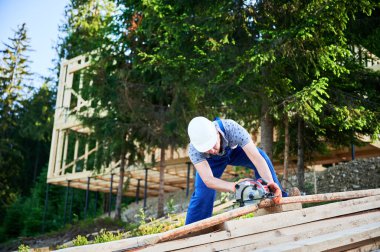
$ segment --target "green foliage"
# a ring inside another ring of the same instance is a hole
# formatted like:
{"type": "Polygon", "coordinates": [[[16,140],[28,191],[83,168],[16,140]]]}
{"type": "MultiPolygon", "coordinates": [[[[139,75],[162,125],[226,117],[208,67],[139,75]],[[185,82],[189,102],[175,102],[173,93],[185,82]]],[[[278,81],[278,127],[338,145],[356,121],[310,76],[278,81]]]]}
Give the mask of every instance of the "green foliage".
{"type": "Polygon", "coordinates": [[[140,208],[138,213],[136,217],[139,218],[139,224],[141,225],[145,225],[146,223],[146,221],[147,217],[145,212],[143,208],[140,208]]]}
{"type": "Polygon", "coordinates": [[[104,230],[101,230],[99,234],[95,236],[94,241],[94,243],[100,243],[112,241],[118,240],[122,239],[122,233],[118,232],[115,234],[112,232],[104,230]]]}
{"type": "Polygon", "coordinates": [[[17,138],[17,128],[19,125],[18,116],[22,108],[21,103],[23,99],[22,90],[27,87],[30,74],[28,66],[29,61],[26,54],[29,50],[29,39],[27,35],[27,29],[24,23],[14,32],[14,37],[9,39],[10,44],[4,44],[5,48],[0,51],[0,182],[0,211],[3,211],[5,207],[9,206],[16,199],[18,191],[17,179],[21,172],[23,157],[21,152],[22,148],[17,138]]]}
{"type": "Polygon", "coordinates": [[[29,252],[30,251],[30,247],[27,245],[21,244],[18,248],[18,252],[29,252]]]}
{"type": "Polygon", "coordinates": [[[251,213],[244,215],[237,218],[238,219],[242,219],[253,218],[254,217],[254,213],[251,213]]]}
{"type": "Polygon", "coordinates": [[[175,209],[175,205],[174,200],[175,199],[171,198],[170,199],[166,201],[167,210],[169,214],[174,213],[175,209]]]}
{"type": "Polygon", "coordinates": [[[122,239],[123,238],[123,234],[121,232],[117,232],[116,234],[110,231],[105,231],[107,230],[103,229],[94,237],[94,239],[92,242],[88,241],[88,239],[86,237],[79,235],[72,241],[74,246],[79,246],[91,244],[101,243],[113,241],[122,239]]]}
{"type": "Polygon", "coordinates": [[[79,235],[72,241],[74,246],[80,246],[89,244],[89,242],[86,237],[79,235]]]}
{"type": "Polygon", "coordinates": [[[137,228],[131,231],[130,232],[132,236],[141,236],[151,234],[161,233],[184,225],[185,220],[184,216],[177,219],[171,219],[175,217],[173,216],[169,216],[169,218],[161,221],[155,221],[153,218],[150,223],[140,222],[140,226],[137,228]]]}
{"type": "MultiPolygon", "coordinates": [[[[33,193],[29,196],[19,197],[11,206],[7,208],[2,225],[5,235],[1,237],[2,241],[20,236],[31,236],[41,234],[43,230],[47,232],[60,229],[64,227],[64,217],[63,215],[65,206],[66,188],[63,187],[50,185],[49,188],[49,197],[46,215],[44,223],[43,214],[44,216],[46,185],[47,167],[45,167],[38,178],[36,183],[31,190],[33,193]]],[[[77,189],[71,189],[69,195],[66,215],[66,224],[78,222],[82,229],[87,229],[90,224],[94,221],[89,219],[89,223],[79,222],[79,220],[84,218],[84,207],[85,191],[77,189]],[[69,216],[69,207],[71,207],[73,216],[69,216]]],[[[94,204],[94,197],[90,196],[89,207],[87,215],[93,216],[94,204]]],[[[103,224],[107,225],[107,220],[105,220],[103,224]]]]}
{"type": "Polygon", "coordinates": [[[327,99],[329,96],[326,91],[328,84],[328,78],[322,78],[318,80],[314,80],[310,86],[306,86],[300,91],[294,94],[294,100],[289,102],[287,108],[286,106],[286,111],[296,113],[301,116],[307,121],[312,122],[319,124],[319,120],[320,116],[319,115],[322,111],[322,109],[327,102],[327,99]]]}
{"type": "Polygon", "coordinates": [[[112,14],[115,10],[114,1],[106,0],[83,1],[81,0],[70,0],[65,9],[65,23],[58,28],[65,36],[60,38],[58,45],[57,44],[60,59],[71,58],[85,53],[89,53],[106,45],[109,43],[109,39],[105,34],[109,24],[112,22],[112,14]]]}

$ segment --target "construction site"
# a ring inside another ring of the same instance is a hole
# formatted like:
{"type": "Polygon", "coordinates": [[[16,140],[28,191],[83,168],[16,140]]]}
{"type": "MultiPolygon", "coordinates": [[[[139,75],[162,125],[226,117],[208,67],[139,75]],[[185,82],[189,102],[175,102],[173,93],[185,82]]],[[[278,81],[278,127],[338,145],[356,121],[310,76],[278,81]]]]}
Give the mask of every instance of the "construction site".
{"type": "MultiPolygon", "coordinates": [[[[254,251],[372,251],[380,248],[380,189],[360,190],[361,187],[335,189],[340,192],[318,194],[318,190],[314,188],[316,194],[283,198],[277,206],[268,198],[250,206],[236,207],[236,200],[231,200],[215,205],[213,217],[161,233],[124,239],[106,243],[67,248],[61,251],[254,251]],[[302,207],[306,204],[307,208],[302,207]]],[[[117,189],[120,162],[114,162],[100,171],[94,171],[86,165],[97,150],[98,143],[86,140],[90,133],[89,129],[83,128],[74,115],[90,103],[78,95],[84,84],[80,72],[89,65],[89,57],[81,56],[62,63],[60,81],[58,91],[52,144],[47,183],[83,189],[89,191],[116,193],[117,189]]],[[[180,191],[188,198],[193,189],[195,170],[188,157],[186,149],[168,149],[165,154],[165,193],[180,191]]],[[[147,198],[157,197],[159,185],[159,167],[144,168],[138,167],[129,167],[126,174],[130,183],[122,195],[136,198],[136,203],[140,199],[144,199],[143,207],[145,210],[147,198]]],[[[330,155],[316,157],[309,171],[317,171],[325,165],[337,164],[355,159],[362,159],[380,156],[379,144],[369,142],[361,146],[331,151],[330,155]]],[[[236,169],[230,166],[224,172],[223,179],[230,180],[238,176],[236,169]]],[[[375,174],[373,188],[378,188],[380,184],[378,163],[374,167],[375,174]]],[[[170,221],[175,222],[184,217],[185,213],[170,216],[170,221]]],[[[282,174],[282,164],[274,161],[277,174],[282,174]]],[[[295,166],[295,161],[290,161],[290,167],[295,166]]],[[[147,156],[147,163],[152,154],[147,156]]],[[[158,153],[152,156],[160,157],[158,153]]],[[[379,67],[377,63],[372,67],[379,67]]],[[[153,221],[159,223],[160,219],[153,221]]]]}
{"type": "Polygon", "coordinates": [[[2,42],[0,50],[0,245],[0,251],[122,252],[127,251],[380,251],[380,46],[380,6],[376,0],[286,1],[269,0],[251,1],[188,1],[62,0],[61,7],[46,0],[9,2],[0,5],[7,21],[34,10],[36,16],[12,29],[13,36],[2,42]],[[36,37],[47,39],[53,33],[41,25],[53,24],[53,8],[63,13],[55,27],[57,41],[50,41],[55,54],[50,56],[49,73],[41,74],[30,68],[47,54],[46,45],[38,49],[31,46],[36,37]],[[41,33],[36,35],[30,25],[36,25],[41,33]]]}

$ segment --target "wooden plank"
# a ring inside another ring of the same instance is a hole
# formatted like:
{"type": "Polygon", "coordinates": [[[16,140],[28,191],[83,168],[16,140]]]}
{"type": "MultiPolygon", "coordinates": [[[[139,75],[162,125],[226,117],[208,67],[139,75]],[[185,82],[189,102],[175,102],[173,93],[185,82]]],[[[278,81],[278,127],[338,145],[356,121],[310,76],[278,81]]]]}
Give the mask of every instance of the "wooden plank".
{"type": "MultiPolygon", "coordinates": [[[[343,202],[332,203],[327,205],[318,206],[305,209],[288,212],[278,213],[273,215],[269,215],[239,220],[235,220],[224,223],[224,229],[225,231],[203,235],[195,237],[186,238],[186,240],[175,241],[169,246],[167,241],[165,245],[171,250],[199,245],[233,238],[273,230],[280,228],[302,224],[319,220],[372,209],[380,208],[380,196],[374,196],[362,199],[356,199],[343,202]]],[[[161,238],[158,235],[156,239],[161,238]]],[[[164,249],[161,246],[160,249],[164,249]]],[[[146,242],[150,244],[149,241],[146,242]]]]}
{"type": "MultiPolygon", "coordinates": [[[[341,251],[350,252],[355,252],[374,251],[378,251],[380,248],[380,238],[375,238],[377,239],[371,239],[357,243],[351,245],[346,247],[347,246],[340,247],[341,251]]],[[[332,250],[327,250],[330,251],[334,251],[332,250]]]]}
{"type": "MultiPolygon", "coordinates": [[[[364,225],[380,221],[380,211],[365,213],[329,219],[283,228],[235,238],[208,243],[198,246],[191,247],[180,250],[181,251],[200,251],[204,252],[211,251],[237,251],[235,252],[251,251],[266,247],[273,246],[273,243],[280,244],[305,239],[324,234],[331,233],[364,225]]],[[[166,251],[158,247],[154,247],[158,251],[166,251]]]]}
{"type": "Polygon", "coordinates": [[[302,204],[300,203],[289,203],[291,204],[277,205],[276,205],[272,207],[258,209],[254,215],[256,217],[271,214],[283,212],[298,210],[302,209],[302,204]]]}
{"type": "Polygon", "coordinates": [[[380,194],[380,189],[370,189],[368,190],[360,190],[354,191],[338,192],[334,193],[318,194],[303,196],[285,197],[281,199],[281,204],[300,203],[298,202],[305,203],[312,203],[319,202],[336,201],[341,200],[358,198],[371,196],[380,194]]]}
{"type": "MultiPolygon", "coordinates": [[[[163,242],[169,240],[177,238],[194,233],[199,231],[222,223],[228,220],[256,211],[260,207],[257,205],[248,206],[232,210],[209,218],[201,221],[196,222],[171,230],[161,233],[157,236],[150,239],[145,242],[149,244],[154,244],[159,242],[163,242]]],[[[261,203],[271,204],[271,202],[266,201],[261,203]]]]}
{"type": "Polygon", "coordinates": [[[224,229],[230,232],[234,237],[260,232],[262,232],[298,224],[316,221],[323,219],[335,217],[358,212],[379,208],[380,208],[380,195],[374,196],[333,203],[299,210],[270,215],[261,216],[256,218],[236,220],[227,222],[224,225],[224,229]]]}
{"type": "MultiPolygon", "coordinates": [[[[247,206],[232,210],[209,218],[204,220],[200,221],[172,230],[163,233],[146,242],[152,244],[178,238],[198,231],[213,226],[223,223],[227,221],[246,214],[257,211],[260,207],[261,208],[269,207],[274,205],[271,200],[267,199],[260,202],[259,205],[255,205],[247,206]]],[[[305,199],[305,202],[316,202],[316,200],[325,201],[341,199],[346,199],[350,197],[358,197],[359,194],[362,198],[366,195],[372,195],[380,193],[380,189],[376,189],[372,190],[365,190],[359,191],[318,195],[305,196],[289,197],[287,198],[297,198],[297,202],[304,203],[303,198],[305,199]]],[[[291,199],[283,198],[283,202],[290,203],[297,203],[291,199]]],[[[230,227],[229,231],[234,230],[234,227],[230,227]]]]}
{"type": "Polygon", "coordinates": [[[58,139],[56,157],[56,162],[54,168],[54,176],[56,176],[60,175],[62,160],[62,154],[64,138],[64,131],[58,131],[58,139]]]}
{"type": "Polygon", "coordinates": [[[57,130],[53,129],[52,136],[50,151],[49,160],[48,173],[47,178],[51,178],[53,177],[55,172],[54,172],[56,160],[57,147],[58,143],[58,135],[59,135],[57,130]]]}
{"type": "Polygon", "coordinates": [[[332,233],[322,235],[303,240],[295,241],[271,247],[255,250],[258,252],[269,252],[271,251],[276,252],[280,251],[303,252],[318,251],[322,251],[330,249],[336,249],[345,245],[346,244],[355,243],[366,240],[372,239],[380,236],[380,222],[376,222],[357,227],[332,233]]]}
{"type": "Polygon", "coordinates": [[[147,245],[143,242],[148,238],[156,235],[154,233],[153,235],[149,235],[137,237],[130,238],[116,241],[88,245],[72,247],[58,250],[55,251],[66,252],[95,252],[116,251],[123,251],[127,249],[131,249],[147,245]]]}
{"type": "Polygon", "coordinates": [[[63,157],[62,164],[62,174],[65,174],[66,170],[66,165],[68,149],[69,135],[67,131],[62,131],[65,132],[64,143],[63,157]]]}
{"type": "Polygon", "coordinates": [[[230,200],[232,201],[228,201],[213,208],[213,214],[215,214],[221,212],[221,211],[234,205],[235,204],[235,200],[230,200]]]}

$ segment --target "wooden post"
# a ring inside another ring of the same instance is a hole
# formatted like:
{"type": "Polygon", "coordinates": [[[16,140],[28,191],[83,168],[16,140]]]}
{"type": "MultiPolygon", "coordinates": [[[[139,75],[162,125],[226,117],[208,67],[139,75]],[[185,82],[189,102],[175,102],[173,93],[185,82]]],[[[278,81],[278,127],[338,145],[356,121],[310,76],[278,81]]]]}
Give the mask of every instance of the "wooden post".
{"type": "Polygon", "coordinates": [[[70,188],[71,193],[70,196],[70,200],[69,215],[69,223],[72,223],[72,210],[73,202],[74,188],[70,188]]]}
{"type": "Polygon", "coordinates": [[[111,214],[112,200],[113,181],[113,174],[111,174],[110,188],[109,201],[109,207],[108,215],[110,218],[111,214]]]}
{"type": "Polygon", "coordinates": [[[63,157],[62,164],[61,175],[64,175],[65,174],[65,170],[67,169],[65,169],[67,158],[68,147],[69,137],[69,131],[66,130],[61,132],[65,133],[63,134],[65,135],[64,140],[64,144],[63,157]]]}
{"type": "Polygon", "coordinates": [[[85,205],[84,214],[84,218],[85,220],[87,216],[88,204],[89,196],[90,180],[92,178],[88,177],[87,180],[87,187],[86,192],[85,205]]]}
{"type": "Polygon", "coordinates": [[[140,195],[139,196],[140,192],[140,183],[141,179],[138,179],[137,187],[136,192],[136,194],[135,203],[138,204],[140,195]]]}
{"type": "Polygon", "coordinates": [[[97,213],[97,207],[98,197],[99,191],[96,191],[95,194],[95,200],[94,213],[94,217],[96,217],[97,213]]]}
{"type": "Polygon", "coordinates": [[[66,193],[65,200],[64,215],[64,226],[66,223],[66,216],[67,206],[68,196],[70,185],[70,180],[68,180],[67,183],[66,193]]]}
{"type": "Polygon", "coordinates": [[[46,183],[45,199],[45,203],[43,217],[42,233],[46,232],[45,231],[45,228],[46,214],[48,207],[48,197],[49,185],[50,184],[46,183]]]}
{"type": "Polygon", "coordinates": [[[147,194],[147,188],[148,180],[147,182],[148,174],[148,169],[149,168],[145,167],[145,178],[144,193],[144,201],[143,208],[145,212],[146,208],[147,194]]]}

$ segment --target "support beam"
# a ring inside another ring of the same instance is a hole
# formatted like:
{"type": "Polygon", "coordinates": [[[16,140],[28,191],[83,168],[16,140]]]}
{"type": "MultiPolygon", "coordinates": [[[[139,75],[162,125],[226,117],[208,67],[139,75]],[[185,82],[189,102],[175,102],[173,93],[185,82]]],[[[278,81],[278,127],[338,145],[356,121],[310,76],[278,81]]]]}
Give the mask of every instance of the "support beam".
{"type": "Polygon", "coordinates": [[[73,202],[74,192],[74,188],[70,187],[71,194],[70,196],[70,200],[69,215],[69,223],[72,223],[72,210],[73,202]]]}
{"type": "Polygon", "coordinates": [[[138,179],[137,189],[136,192],[136,196],[135,203],[137,204],[139,202],[140,192],[140,183],[141,179],[138,179]]]}
{"type": "Polygon", "coordinates": [[[71,180],[67,181],[67,185],[65,199],[64,214],[64,226],[66,223],[66,216],[67,206],[68,196],[70,185],[70,181],[71,180]]]}
{"type": "Polygon", "coordinates": [[[110,188],[109,197],[109,204],[108,215],[110,218],[111,214],[112,200],[113,182],[113,176],[115,175],[111,174],[110,188]]]}
{"type": "Polygon", "coordinates": [[[90,183],[90,179],[92,178],[88,177],[87,180],[87,188],[86,193],[85,204],[84,215],[84,219],[88,218],[87,217],[88,205],[89,197],[90,183]]]}
{"type": "Polygon", "coordinates": [[[46,183],[45,196],[45,203],[43,217],[42,234],[43,233],[45,232],[45,227],[46,215],[48,208],[48,199],[49,185],[50,184],[46,183]]]}
{"type": "Polygon", "coordinates": [[[148,168],[145,168],[145,179],[144,194],[144,202],[143,207],[144,211],[146,210],[147,194],[148,178],[148,168]]]}
{"type": "Polygon", "coordinates": [[[94,213],[94,217],[98,216],[97,215],[97,209],[98,197],[99,193],[97,190],[95,193],[95,198],[94,213]]]}

